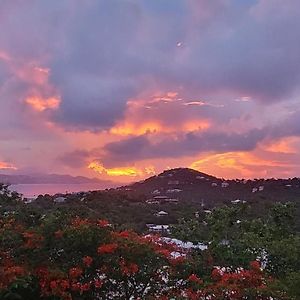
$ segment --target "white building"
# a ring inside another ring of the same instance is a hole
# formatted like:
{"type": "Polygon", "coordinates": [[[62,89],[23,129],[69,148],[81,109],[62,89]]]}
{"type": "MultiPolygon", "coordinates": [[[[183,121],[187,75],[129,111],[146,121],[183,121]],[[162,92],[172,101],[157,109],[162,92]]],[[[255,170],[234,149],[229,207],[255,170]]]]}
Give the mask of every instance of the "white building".
{"type": "Polygon", "coordinates": [[[227,182],[222,182],[221,187],[223,188],[227,188],[229,185],[229,183],[227,182]]]}
{"type": "Polygon", "coordinates": [[[173,189],[169,189],[165,192],[168,193],[178,193],[183,191],[180,189],[175,189],[177,188],[173,189]]]}
{"type": "Polygon", "coordinates": [[[55,203],[63,203],[67,200],[66,199],[65,197],[58,197],[53,200],[55,203]]]}
{"type": "Polygon", "coordinates": [[[149,232],[158,233],[167,233],[169,234],[170,232],[169,225],[162,225],[150,224],[146,224],[146,225],[148,228],[149,232]]]}
{"type": "Polygon", "coordinates": [[[163,217],[168,215],[168,213],[164,211],[160,211],[154,214],[154,215],[158,217],[163,217]]]}

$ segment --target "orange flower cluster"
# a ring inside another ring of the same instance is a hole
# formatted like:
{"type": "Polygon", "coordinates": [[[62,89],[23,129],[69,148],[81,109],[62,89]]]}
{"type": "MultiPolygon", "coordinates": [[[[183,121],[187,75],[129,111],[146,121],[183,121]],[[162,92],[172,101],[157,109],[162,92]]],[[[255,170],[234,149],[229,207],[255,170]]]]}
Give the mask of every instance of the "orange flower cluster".
{"type": "Polygon", "coordinates": [[[89,256],[85,256],[84,258],[83,256],[82,262],[83,260],[83,264],[87,267],[90,267],[93,261],[93,258],[89,256]]]}
{"type": "Polygon", "coordinates": [[[133,263],[126,263],[124,259],[121,259],[120,263],[120,267],[122,275],[127,276],[129,276],[135,274],[139,271],[139,268],[137,264],[133,263]]]}
{"type": "Polygon", "coordinates": [[[25,248],[32,249],[41,247],[41,245],[44,239],[44,237],[39,234],[38,234],[34,232],[25,232],[24,231],[23,236],[25,240],[25,244],[22,246],[25,248]]]}
{"type": "Polygon", "coordinates": [[[115,243],[110,243],[112,244],[106,244],[99,246],[97,250],[98,254],[110,254],[115,252],[115,251],[118,247],[119,246],[115,243]]]}

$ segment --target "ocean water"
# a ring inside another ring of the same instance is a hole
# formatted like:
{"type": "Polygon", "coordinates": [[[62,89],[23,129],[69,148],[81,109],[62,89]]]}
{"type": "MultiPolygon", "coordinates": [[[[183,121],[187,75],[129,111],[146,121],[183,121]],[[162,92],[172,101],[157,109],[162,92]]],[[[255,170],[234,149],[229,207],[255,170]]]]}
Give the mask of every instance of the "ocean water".
{"type": "Polygon", "coordinates": [[[96,190],[102,190],[106,188],[109,188],[111,186],[104,186],[103,184],[95,183],[85,183],[83,184],[22,184],[12,185],[8,188],[13,191],[17,191],[19,193],[23,194],[24,197],[36,197],[39,195],[49,194],[52,195],[58,193],[68,193],[84,191],[84,192],[96,190]]]}

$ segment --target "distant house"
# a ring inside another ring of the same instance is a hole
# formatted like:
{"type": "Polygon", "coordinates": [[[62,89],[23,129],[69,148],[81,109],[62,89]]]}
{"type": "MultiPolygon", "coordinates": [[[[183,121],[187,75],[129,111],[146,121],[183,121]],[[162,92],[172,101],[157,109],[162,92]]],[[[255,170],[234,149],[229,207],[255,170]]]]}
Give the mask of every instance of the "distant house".
{"type": "Polygon", "coordinates": [[[202,180],[206,178],[203,176],[196,176],[196,179],[199,179],[202,180]]]}
{"type": "Polygon", "coordinates": [[[202,243],[192,244],[194,243],[187,241],[188,242],[184,242],[178,239],[166,237],[162,237],[161,239],[165,242],[170,244],[174,244],[178,247],[182,249],[184,249],[188,250],[193,249],[205,250],[209,247],[208,246],[202,243]]]}
{"type": "Polygon", "coordinates": [[[168,180],[168,185],[179,185],[180,183],[180,181],[178,180],[170,180],[169,182],[168,180]]]}
{"type": "Polygon", "coordinates": [[[164,211],[160,211],[154,214],[156,217],[163,217],[168,215],[168,213],[164,211]]]}
{"type": "Polygon", "coordinates": [[[159,201],[154,199],[153,199],[146,200],[146,203],[149,204],[158,204],[161,202],[159,201]]]}
{"type": "Polygon", "coordinates": [[[179,201],[179,199],[173,198],[169,198],[165,200],[165,202],[170,203],[178,203],[179,201]]]}
{"type": "Polygon", "coordinates": [[[183,191],[180,189],[175,189],[177,188],[173,189],[169,189],[165,192],[168,193],[178,193],[183,191]]]}
{"type": "Polygon", "coordinates": [[[213,213],[212,212],[211,210],[204,210],[204,213],[209,214],[213,213]]]}
{"type": "Polygon", "coordinates": [[[264,186],[259,186],[258,189],[258,191],[263,191],[264,190],[264,186]]]}
{"type": "Polygon", "coordinates": [[[256,188],[252,188],[252,193],[254,193],[258,191],[258,189],[256,188]]]}
{"type": "Polygon", "coordinates": [[[242,202],[242,200],[238,199],[234,200],[232,200],[231,203],[233,204],[237,204],[242,202]]]}
{"type": "Polygon", "coordinates": [[[153,199],[158,200],[163,200],[168,199],[168,196],[162,195],[157,195],[159,196],[154,196],[153,199]]]}
{"type": "Polygon", "coordinates": [[[237,199],[236,200],[232,200],[231,203],[234,204],[243,203],[244,204],[248,201],[237,199]]]}
{"type": "Polygon", "coordinates": [[[217,187],[219,185],[216,183],[212,183],[211,186],[213,187],[217,187]]]}
{"type": "Polygon", "coordinates": [[[26,197],[28,198],[24,198],[23,201],[25,204],[29,204],[33,202],[38,198],[35,197],[26,197]]]}
{"type": "Polygon", "coordinates": [[[66,199],[65,197],[58,197],[53,200],[55,203],[63,203],[67,200],[66,199]]]}
{"type": "Polygon", "coordinates": [[[223,188],[227,188],[229,185],[229,183],[227,182],[222,182],[221,187],[223,188]]]}
{"type": "Polygon", "coordinates": [[[162,225],[150,224],[146,224],[147,227],[149,232],[158,233],[167,233],[169,234],[170,232],[169,225],[162,225]]]}
{"type": "Polygon", "coordinates": [[[160,193],[161,192],[157,189],[153,191],[152,190],[152,195],[159,195],[160,193]]]}

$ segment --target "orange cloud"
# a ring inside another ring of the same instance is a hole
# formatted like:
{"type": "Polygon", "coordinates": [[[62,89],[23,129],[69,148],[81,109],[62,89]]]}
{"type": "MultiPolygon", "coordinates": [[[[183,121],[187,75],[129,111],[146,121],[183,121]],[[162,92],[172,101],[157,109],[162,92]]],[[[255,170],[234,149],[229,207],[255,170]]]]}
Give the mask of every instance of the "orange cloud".
{"type": "Polygon", "coordinates": [[[9,169],[14,170],[18,169],[13,165],[5,162],[1,162],[0,160],[0,170],[3,169],[1,170],[9,169]]]}
{"type": "Polygon", "coordinates": [[[44,98],[46,99],[39,97],[35,96],[33,97],[29,97],[25,99],[25,103],[26,103],[31,106],[34,110],[41,112],[46,110],[47,109],[56,109],[58,108],[60,103],[60,99],[54,97],[48,98],[44,98]]]}
{"type": "MultiPolygon", "coordinates": [[[[177,92],[172,91],[166,93],[156,92],[153,96],[145,95],[143,97],[136,99],[132,99],[127,102],[127,107],[124,119],[120,121],[108,131],[112,134],[125,136],[130,135],[141,135],[147,133],[166,133],[187,132],[205,130],[211,126],[211,122],[205,119],[178,118],[176,123],[176,113],[183,109],[186,109],[186,105],[183,105],[183,99],[179,98],[177,92]],[[165,116],[166,110],[168,105],[171,105],[173,109],[174,119],[165,116]],[[185,108],[181,107],[185,106],[185,108]]],[[[203,106],[206,103],[201,102],[203,106]]]]}
{"type": "Polygon", "coordinates": [[[288,138],[283,138],[279,140],[275,141],[273,141],[270,143],[264,146],[264,149],[267,151],[278,153],[295,154],[298,152],[296,144],[299,142],[299,138],[297,137],[286,137],[288,138]]]}
{"type": "Polygon", "coordinates": [[[110,168],[105,168],[101,163],[97,161],[93,161],[88,165],[88,169],[90,169],[96,172],[101,174],[105,174],[109,176],[121,176],[132,177],[136,177],[153,174],[155,173],[155,171],[153,167],[147,167],[143,170],[135,167],[130,167],[110,168]]]}
{"type": "Polygon", "coordinates": [[[283,167],[287,167],[290,165],[288,163],[268,158],[261,157],[257,154],[248,152],[229,152],[227,153],[208,155],[204,158],[196,161],[189,166],[194,169],[212,174],[219,176],[230,178],[243,177],[250,178],[262,176],[266,176],[270,170],[283,167]]]}

